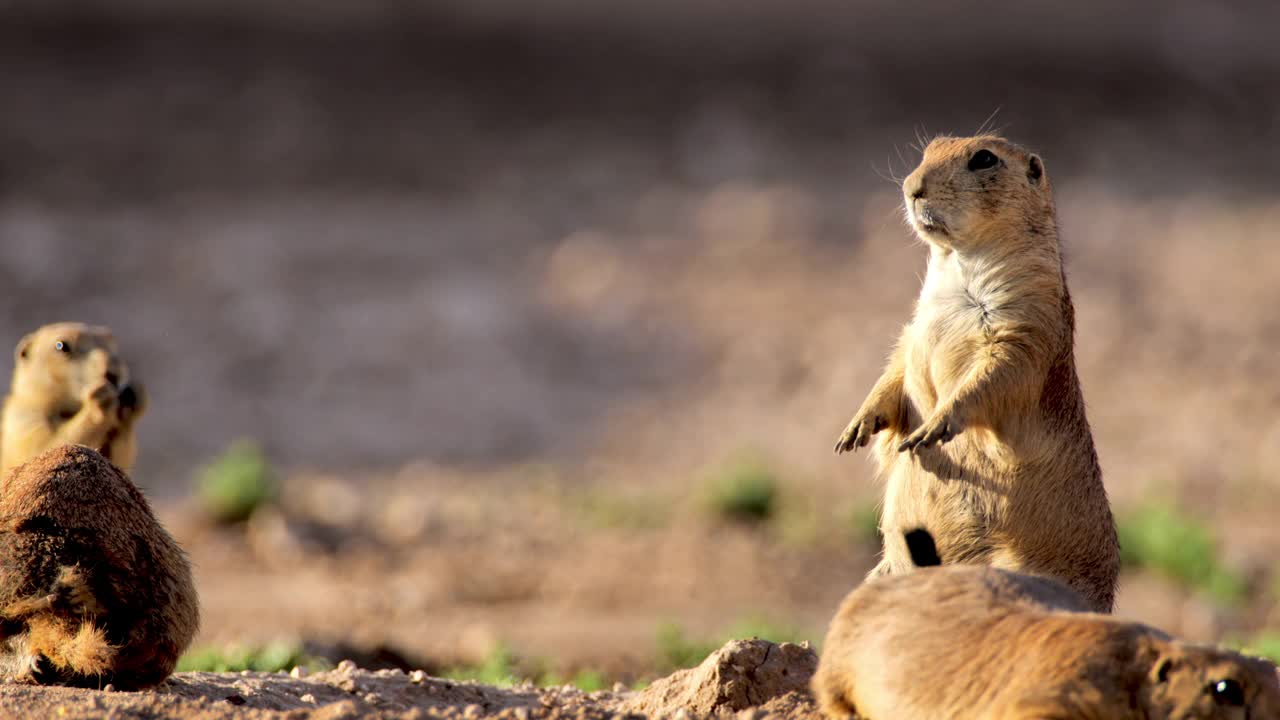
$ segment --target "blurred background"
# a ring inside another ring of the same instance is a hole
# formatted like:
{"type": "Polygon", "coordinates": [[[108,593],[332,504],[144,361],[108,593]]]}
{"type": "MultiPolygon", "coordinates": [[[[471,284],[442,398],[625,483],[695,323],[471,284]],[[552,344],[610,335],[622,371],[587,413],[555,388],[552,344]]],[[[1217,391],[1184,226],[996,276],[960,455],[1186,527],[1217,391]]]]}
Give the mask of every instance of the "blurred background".
{"type": "Polygon", "coordinates": [[[902,221],[897,183],[919,160],[918,142],[940,133],[970,134],[985,122],[1042,154],[1054,184],[1078,319],[1077,358],[1107,484],[1120,518],[1126,565],[1119,612],[1181,634],[1280,654],[1280,500],[1280,252],[1280,48],[1278,4],[955,2],[928,8],[855,0],[595,2],[580,0],[10,1],[0,5],[0,337],[11,343],[40,324],[67,319],[109,324],[151,397],[136,476],[195,559],[206,612],[197,665],[227,666],[354,658],[462,674],[631,682],[692,661],[730,634],[819,641],[835,605],[875,561],[878,485],[866,455],[834,457],[831,445],[872,384],[918,292],[926,255],[902,221]]]}

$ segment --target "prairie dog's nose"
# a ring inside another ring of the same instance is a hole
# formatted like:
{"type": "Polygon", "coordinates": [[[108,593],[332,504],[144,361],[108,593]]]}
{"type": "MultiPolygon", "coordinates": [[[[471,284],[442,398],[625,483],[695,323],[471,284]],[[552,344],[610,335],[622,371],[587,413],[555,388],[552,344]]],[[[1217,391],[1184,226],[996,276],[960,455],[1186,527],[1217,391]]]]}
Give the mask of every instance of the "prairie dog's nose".
{"type": "Polygon", "coordinates": [[[904,182],[904,193],[911,199],[918,199],[924,197],[925,193],[925,182],[922,174],[918,174],[912,173],[904,182]]]}

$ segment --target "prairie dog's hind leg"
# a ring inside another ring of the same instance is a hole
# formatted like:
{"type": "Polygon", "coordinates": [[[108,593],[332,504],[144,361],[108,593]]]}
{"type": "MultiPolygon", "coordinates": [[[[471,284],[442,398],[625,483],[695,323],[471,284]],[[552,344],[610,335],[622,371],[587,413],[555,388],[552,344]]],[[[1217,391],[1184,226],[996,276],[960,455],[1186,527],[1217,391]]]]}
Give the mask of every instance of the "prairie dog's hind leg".
{"type": "Polygon", "coordinates": [[[61,569],[59,577],[49,592],[21,598],[0,609],[0,638],[21,632],[27,620],[38,614],[60,610],[69,610],[80,616],[95,615],[101,612],[101,607],[93,594],[86,577],[78,566],[65,566],[61,569]]]}
{"type": "Polygon", "coordinates": [[[104,610],[99,603],[90,586],[88,578],[82,569],[76,565],[62,566],[55,590],[58,604],[74,611],[81,616],[96,616],[104,610]]]}

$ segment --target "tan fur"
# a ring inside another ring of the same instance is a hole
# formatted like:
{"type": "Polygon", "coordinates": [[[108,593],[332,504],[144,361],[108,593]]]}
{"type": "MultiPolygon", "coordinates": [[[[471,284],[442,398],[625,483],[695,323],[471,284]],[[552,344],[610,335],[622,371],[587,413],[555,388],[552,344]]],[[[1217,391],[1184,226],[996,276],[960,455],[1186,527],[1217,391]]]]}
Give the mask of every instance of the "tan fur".
{"type": "Polygon", "coordinates": [[[0,653],[6,654],[0,664],[16,680],[98,686],[111,682],[122,689],[149,687],[167,678],[198,627],[198,603],[189,564],[182,550],[157,521],[145,499],[125,474],[92,449],[68,444],[49,451],[16,468],[0,485],[0,653]]]}
{"type": "Polygon", "coordinates": [[[71,617],[60,617],[51,613],[46,613],[29,619],[25,650],[29,656],[46,658],[56,670],[84,677],[101,678],[111,670],[116,650],[106,639],[104,632],[91,621],[84,621],[71,617]]]}
{"type": "Polygon", "coordinates": [[[882,522],[886,551],[873,576],[911,569],[901,531],[922,526],[933,530],[943,562],[981,563],[1060,578],[1089,598],[1096,611],[1111,610],[1119,566],[1118,540],[1092,440],[1073,357],[1074,312],[1063,273],[1051,187],[1039,158],[998,136],[971,138],[937,138],[927,146],[921,164],[902,184],[910,223],[930,248],[928,270],[913,319],[904,329],[886,369],[837,443],[837,453],[865,446],[879,433],[875,455],[887,483],[882,522]],[[980,149],[996,154],[998,166],[972,172],[967,165],[980,149]]]}
{"type": "Polygon", "coordinates": [[[1273,664],[1220,649],[1183,643],[1147,626],[1088,612],[1090,601],[1057,581],[985,567],[952,565],[870,579],[845,599],[828,632],[812,686],[822,712],[832,720],[855,717],[871,720],[922,718],[1017,720],[1107,720],[1280,718],[1280,684],[1273,664]],[[1243,691],[1243,707],[1214,698],[1213,688],[1221,681],[1235,681],[1243,691]]]}
{"type": "Polygon", "coordinates": [[[22,339],[15,350],[15,367],[9,395],[5,398],[0,446],[0,464],[4,473],[52,447],[64,444],[82,444],[96,449],[128,473],[132,469],[137,453],[134,425],[146,410],[146,393],[138,383],[131,381],[128,367],[119,356],[115,340],[109,328],[78,323],[59,323],[43,326],[22,339]]]}

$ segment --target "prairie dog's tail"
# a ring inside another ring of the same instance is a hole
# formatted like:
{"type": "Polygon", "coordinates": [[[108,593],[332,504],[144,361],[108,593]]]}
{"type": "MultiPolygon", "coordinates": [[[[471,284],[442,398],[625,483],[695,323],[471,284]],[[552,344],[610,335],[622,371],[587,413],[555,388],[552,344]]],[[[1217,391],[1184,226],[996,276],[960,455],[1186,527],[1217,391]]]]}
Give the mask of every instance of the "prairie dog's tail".
{"type": "Polygon", "coordinates": [[[904,533],[904,538],[913,564],[917,567],[925,567],[943,565],[942,560],[939,555],[935,541],[929,532],[923,528],[918,528],[904,533]]]}

